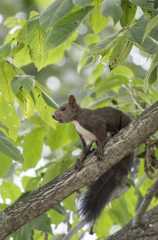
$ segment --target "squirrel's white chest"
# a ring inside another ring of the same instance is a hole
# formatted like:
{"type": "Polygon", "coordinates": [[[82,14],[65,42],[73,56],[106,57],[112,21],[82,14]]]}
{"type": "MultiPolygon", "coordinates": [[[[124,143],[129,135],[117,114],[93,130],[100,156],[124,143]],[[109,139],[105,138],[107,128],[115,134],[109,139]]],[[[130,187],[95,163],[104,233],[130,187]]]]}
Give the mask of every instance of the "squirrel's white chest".
{"type": "Polygon", "coordinates": [[[81,134],[87,146],[88,145],[89,145],[93,143],[93,142],[97,140],[96,136],[81,126],[78,121],[74,120],[72,122],[74,125],[78,133],[81,134]]]}

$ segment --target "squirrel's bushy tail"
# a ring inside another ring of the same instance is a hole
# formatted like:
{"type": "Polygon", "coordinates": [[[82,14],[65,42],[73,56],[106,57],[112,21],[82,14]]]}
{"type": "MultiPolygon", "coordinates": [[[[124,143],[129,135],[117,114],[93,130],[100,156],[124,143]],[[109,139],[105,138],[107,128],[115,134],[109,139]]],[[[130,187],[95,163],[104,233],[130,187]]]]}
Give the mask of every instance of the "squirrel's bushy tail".
{"type": "Polygon", "coordinates": [[[98,180],[89,185],[88,188],[81,199],[80,203],[79,212],[81,216],[82,217],[86,219],[87,223],[90,222],[94,222],[101,212],[105,206],[108,203],[113,192],[117,187],[121,185],[131,168],[133,163],[134,157],[134,153],[132,153],[125,157],[101,176],[98,180]]]}

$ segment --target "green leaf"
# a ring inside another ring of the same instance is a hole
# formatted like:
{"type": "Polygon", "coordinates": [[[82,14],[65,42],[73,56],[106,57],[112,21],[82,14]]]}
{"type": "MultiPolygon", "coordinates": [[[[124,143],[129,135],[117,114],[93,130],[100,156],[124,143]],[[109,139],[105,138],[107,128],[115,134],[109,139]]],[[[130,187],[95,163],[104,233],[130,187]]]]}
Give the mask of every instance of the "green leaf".
{"type": "Polygon", "coordinates": [[[21,163],[24,163],[24,158],[19,149],[14,146],[10,141],[2,137],[0,137],[0,151],[7,156],[12,159],[21,163]]]}
{"type": "Polygon", "coordinates": [[[12,162],[12,159],[11,159],[5,155],[1,152],[0,153],[0,167],[1,165],[0,170],[0,178],[2,178],[9,168],[12,162]]]}
{"type": "Polygon", "coordinates": [[[120,23],[122,27],[126,27],[126,26],[131,24],[134,18],[137,8],[135,5],[126,0],[122,0],[121,3],[122,8],[123,12],[123,15],[121,19],[120,18],[120,23]]]}
{"type": "Polygon", "coordinates": [[[17,38],[17,42],[24,42],[24,44],[26,39],[27,33],[27,22],[26,22],[23,27],[23,29],[22,27],[18,33],[17,38]]]}
{"type": "Polygon", "coordinates": [[[144,40],[148,35],[152,29],[156,27],[158,24],[158,14],[156,17],[151,20],[148,24],[144,34],[142,42],[144,42],[144,40]]]}
{"type": "MultiPolygon", "coordinates": [[[[46,123],[54,128],[55,128],[56,124],[57,123],[53,120],[52,115],[54,111],[56,108],[55,106],[55,109],[49,106],[45,101],[43,97],[43,95],[41,91],[42,90],[37,87],[36,86],[33,90],[34,98],[35,96],[36,105],[36,109],[40,116],[46,123]]],[[[54,104],[52,100],[52,105],[54,104]]],[[[49,98],[48,102],[50,100],[49,98]]]]}
{"type": "Polygon", "coordinates": [[[20,188],[15,184],[14,183],[3,180],[3,182],[1,186],[0,185],[0,190],[2,198],[4,201],[5,203],[5,199],[9,198],[11,200],[12,204],[21,194],[20,188]]]}
{"type": "Polygon", "coordinates": [[[23,72],[12,64],[6,61],[7,62],[1,62],[0,60],[0,77],[1,75],[0,87],[2,96],[6,99],[4,100],[11,101],[13,98],[14,100],[14,95],[11,89],[10,84],[13,78],[16,74],[23,74],[23,72]]]}
{"type": "Polygon", "coordinates": [[[144,80],[144,84],[143,87],[145,94],[148,88],[150,76],[152,72],[155,68],[157,65],[158,67],[158,53],[156,54],[155,55],[152,61],[151,65],[147,74],[144,80]]]}
{"type": "Polygon", "coordinates": [[[22,116],[22,120],[29,118],[34,113],[35,109],[35,101],[34,96],[32,92],[32,91],[23,99],[25,100],[20,100],[17,98],[16,100],[18,103],[19,104],[22,116]]]}
{"type": "Polygon", "coordinates": [[[25,240],[29,240],[33,239],[33,237],[34,233],[32,229],[29,229],[31,228],[27,226],[29,225],[25,225],[23,226],[16,231],[14,235],[14,240],[21,240],[19,239],[25,240]]]}
{"type": "Polygon", "coordinates": [[[13,101],[9,103],[0,95],[0,113],[1,111],[0,117],[0,121],[1,121],[9,127],[9,132],[7,133],[5,129],[1,128],[2,131],[6,134],[12,139],[15,141],[16,140],[18,136],[17,132],[17,128],[19,128],[20,124],[20,119],[19,121],[18,115],[14,107],[14,103],[13,101]]]}
{"type": "Polygon", "coordinates": [[[134,78],[132,81],[134,85],[134,86],[137,90],[138,86],[140,88],[136,91],[140,91],[143,95],[145,99],[147,98],[149,102],[151,99],[151,95],[153,100],[155,103],[157,100],[157,90],[156,90],[152,87],[148,86],[148,87],[150,91],[147,91],[145,94],[143,88],[144,80],[139,78],[134,78]]]}
{"type": "Polygon", "coordinates": [[[26,20],[23,18],[12,16],[10,17],[9,17],[5,20],[4,25],[8,27],[9,28],[13,28],[15,26],[23,26],[25,24],[26,20]]]}
{"type": "Polygon", "coordinates": [[[31,177],[31,178],[27,176],[24,176],[22,180],[23,187],[25,190],[25,192],[30,192],[37,188],[38,187],[38,183],[40,182],[41,177],[37,176],[39,177],[31,177]],[[26,184],[25,182],[26,180],[26,184]]]}
{"type": "Polygon", "coordinates": [[[95,43],[101,42],[100,41],[100,37],[97,35],[91,34],[87,34],[84,39],[84,42],[88,45],[95,43]]]}
{"type": "Polygon", "coordinates": [[[79,136],[73,124],[69,124],[68,126],[69,130],[69,134],[70,142],[75,143],[77,140],[78,142],[79,136]]]}
{"type": "Polygon", "coordinates": [[[89,23],[91,26],[95,34],[97,34],[103,30],[108,23],[110,19],[110,18],[105,17],[100,14],[100,11],[102,0],[95,0],[94,3],[96,7],[95,9],[90,16],[89,23]]]}
{"type": "Polygon", "coordinates": [[[114,223],[110,217],[110,214],[107,206],[103,211],[99,219],[97,226],[96,233],[98,238],[102,238],[102,236],[106,236],[106,237],[111,234],[109,234],[109,229],[111,229],[113,224],[114,224],[114,223]]]}
{"type": "Polygon", "coordinates": [[[149,79],[149,84],[151,85],[155,83],[158,79],[158,67],[156,66],[151,73],[149,79]]]}
{"type": "Polygon", "coordinates": [[[123,226],[128,222],[130,221],[132,217],[128,210],[127,203],[124,196],[123,195],[111,202],[112,206],[112,207],[109,212],[111,218],[113,222],[117,222],[118,223],[122,226],[123,226]]]}
{"type": "Polygon", "coordinates": [[[38,127],[43,127],[41,128],[46,127],[47,127],[47,124],[42,120],[40,116],[36,115],[34,115],[30,117],[29,122],[30,124],[34,124],[38,127]]]}
{"type": "MultiPolygon", "coordinates": [[[[62,156],[63,157],[55,160],[56,159],[54,159],[51,165],[48,166],[45,172],[45,175],[43,177],[42,185],[46,184],[48,182],[54,178],[67,169],[71,166],[72,166],[73,161],[71,161],[75,158],[71,155],[71,152],[68,152],[62,156]]],[[[53,142],[54,145],[55,141],[55,139],[53,142]]]]}
{"type": "Polygon", "coordinates": [[[108,78],[108,76],[106,79],[95,86],[94,91],[97,95],[99,95],[103,93],[105,94],[108,91],[112,89],[114,90],[119,88],[118,87],[122,86],[122,84],[127,85],[128,85],[129,82],[129,78],[125,76],[119,75],[115,75],[113,76],[108,78]]]}
{"type": "Polygon", "coordinates": [[[96,43],[89,45],[89,51],[86,55],[85,53],[85,57],[88,57],[103,53],[104,52],[111,47],[116,40],[119,35],[119,33],[122,31],[118,31],[118,32],[109,37],[105,39],[104,39],[98,43],[96,43]]]}
{"type": "Polygon", "coordinates": [[[48,53],[48,58],[46,64],[46,65],[51,64],[57,63],[58,62],[62,60],[63,59],[65,50],[69,49],[71,45],[71,43],[67,41],[67,42],[59,46],[54,49],[51,49],[48,53]]]}
{"type": "Polygon", "coordinates": [[[116,69],[114,69],[112,73],[113,73],[117,74],[122,75],[133,78],[134,76],[134,75],[131,69],[125,66],[121,66],[117,67],[116,69]]]}
{"type": "Polygon", "coordinates": [[[144,30],[142,28],[136,27],[132,27],[127,29],[128,31],[128,37],[127,35],[128,40],[133,42],[137,43],[148,52],[151,54],[156,53],[158,51],[158,47],[157,43],[156,43],[151,39],[148,37],[147,36],[142,44],[142,40],[144,35],[144,30]]]}
{"type": "Polygon", "coordinates": [[[112,17],[114,22],[114,25],[119,21],[123,14],[122,7],[121,9],[120,1],[118,0],[104,0],[101,7],[100,12],[104,17],[112,17]]]}
{"type": "Polygon", "coordinates": [[[74,6],[72,2],[72,0],[57,0],[55,1],[47,7],[45,11],[43,11],[40,17],[40,22],[42,26],[46,29],[46,31],[50,28],[54,26],[60,19],[64,17],[69,13],[70,13],[74,6]]]}
{"type": "Polygon", "coordinates": [[[22,75],[16,74],[18,75],[15,75],[11,83],[11,88],[13,92],[16,96],[18,98],[23,101],[25,97],[29,92],[30,94],[30,92],[35,85],[35,80],[29,75],[22,75]]]}
{"type": "Polygon", "coordinates": [[[57,109],[58,107],[58,106],[53,100],[53,99],[48,96],[45,92],[41,90],[43,99],[44,99],[45,103],[48,103],[46,104],[52,108],[57,109]]]}
{"type": "Polygon", "coordinates": [[[4,129],[8,136],[9,134],[9,130],[8,126],[1,121],[0,122],[0,127],[1,129],[2,127],[3,131],[4,129]]]}
{"type": "Polygon", "coordinates": [[[80,7],[84,9],[85,9],[85,7],[92,3],[94,0],[73,0],[73,4],[78,7],[80,7]]]}
{"type": "Polygon", "coordinates": [[[86,63],[88,59],[85,57],[83,55],[77,67],[77,73],[79,74],[82,69],[86,63]]]}
{"type": "Polygon", "coordinates": [[[85,9],[86,10],[81,9],[72,13],[68,14],[67,16],[63,18],[55,24],[52,30],[50,31],[46,40],[45,47],[45,52],[49,51],[49,50],[57,47],[68,40],[75,32],[79,27],[84,19],[94,10],[94,7],[90,6],[85,9]]]}
{"type": "Polygon", "coordinates": [[[56,225],[56,228],[61,222],[65,221],[65,216],[59,213],[52,208],[53,209],[48,210],[47,213],[50,218],[51,218],[51,222],[56,225]]]}
{"type": "Polygon", "coordinates": [[[26,46],[20,50],[14,57],[14,64],[19,67],[20,67],[30,64],[32,62],[30,56],[30,51],[28,46],[26,46]]]}
{"type": "MultiPolygon", "coordinates": [[[[30,47],[25,44],[24,48],[19,51],[14,57],[14,63],[15,65],[20,67],[22,66],[29,65],[27,64],[31,63],[30,52],[30,47]]],[[[24,42],[24,43],[26,42],[27,30],[27,21],[24,26],[19,32],[17,38],[17,42],[24,42]]]]}
{"type": "Polygon", "coordinates": [[[59,107],[57,103],[51,98],[50,97],[48,93],[43,86],[36,81],[36,85],[38,90],[41,91],[43,99],[44,99],[45,103],[47,103],[47,105],[55,109],[57,109],[59,107]]]}
{"type": "Polygon", "coordinates": [[[22,50],[20,49],[23,49],[25,45],[24,44],[23,42],[18,42],[16,46],[15,44],[14,48],[13,46],[10,53],[8,57],[7,55],[7,59],[9,57],[14,57],[14,55],[18,53],[20,51],[22,50]]]}
{"type": "Polygon", "coordinates": [[[141,0],[127,0],[137,6],[140,6],[142,9],[151,10],[154,8],[154,0],[153,2],[141,0]]]}
{"type": "Polygon", "coordinates": [[[62,203],[63,203],[65,208],[71,211],[75,211],[76,207],[75,202],[76,197],[76,193],[75,193],[71,195],[62,201],[62,203]]]}
{"type": "Polygon", "coordinates": [[[47,232],[51,234],[52,234],[51,221],[47,214],[45,213],[40,216],[31,221],[26,225],[28,225],[30,229],[36,229],[43,232],[47,232]]]}
{"type": "Polygon", "coordinates": [[[35,129],[29,133],[25,135],[23,146],[23,153],[25,160],[25,170],[36,167],[36,166],[38,162],[41,157],[42,152],[43,148],[43,139],[46,134],[46,130],[41,128],[42,129],[37,128],[35,129]]]}
{"type": "MultiPolygon", "coordinates": [[[[144,33],[145,33],[145,29],[146,29],[148,24],[150,23],[150,19],[146,16],[147,14],[146,15],[144,14],[137,20],[138,26],[143,29],[144,29],[144,33]]],[[[158,40],[158,25],[152,29],[149,33],[149,37],[154,38],[152,39],[158,40]]]]}
{"type": "Polygon", "coordinates": [[[27,31],[26,44],[28,47],[30,51],[30,55],[31,59],[34,63],[38,70],[39,71],[44,66],[47,59],[47,54],[44,54],[44,46],[46,37],[46,33],[44,28],[40,25],[39,18],[37,17],[32,19],[27,23],[27,31]]]}
{"type": "Polygon", "coordinates": [[[89,84],[94,84],[97,79],[101,74],[104,68],[103,64],[98,64],[97,66],[92,72],[89,77],[89,84]]]}
{"type": "Polygon", "coordinates": [[[67,145],[67,144],[71,143],[71,140],[69,136],[69,125],[67,124],[57,124],[57,125],[56,129],[51,128],[48,133],[48,135],[47,139],[46,144],[49,145],[52,151],[57,150],[58,150],[62,147],[67,145]],[[52,143],[53,141],[53,145],[52,143]]]}
{"type": "Polygon", "coordinates": [[[78,35],[77,32],[68,40],[68,41],[59,46],[54,49],[52,49],[48,52],[48,56],[47,60],[46,65],[51,64],[57,63],[58,62],[62,60],[64,56],[64,52],[70,48],[71,46],[71,42],[75,40],[76,39],[78,35]]]}
{"type": "Polygon", "coordinates": [[[10,40],[10,41],[0,47],[0,59],[1,61],[4,57],[5,58],[10,54],[11,50],[11,44],[12,40],[10,40]]]}
{"type": "Polygon", "coordinates": [[[125,32],[123,36],[118,39],[114,48],[109,59],[109,66],[110,70],[112,70],[118,66],[126,59],[130,52],[133,45],[132,43],[127,40],[127,33],[125,32]]]}
{"type": "Polygon", "coordinates": [[[54,210],[61,214],[65,216],[67,216],[67,214],[64,208],[61,204],[62,203],[60,203],[56,204],[53,208],[54,210]]]}

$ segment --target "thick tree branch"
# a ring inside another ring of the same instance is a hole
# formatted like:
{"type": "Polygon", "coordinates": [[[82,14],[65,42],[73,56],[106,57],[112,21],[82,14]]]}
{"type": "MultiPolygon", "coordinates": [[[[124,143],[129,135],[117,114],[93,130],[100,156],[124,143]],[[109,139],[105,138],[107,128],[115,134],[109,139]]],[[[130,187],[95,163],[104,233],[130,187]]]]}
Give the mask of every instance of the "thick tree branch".
{"type": "Polygon", "coordinates": [[[105,162],[97,162],[96,158],[93,154],[89,155],[85,162],[84,167],[80,172],[76,172],[73,167],[65,171],[57,177],[45,185],[33,191],[26,197],[17,202],[0,213],[0,239],[3,239],[16,230],[28,222],[39,216],[45,212],[77,190],[95,180],[101,175],[125,156],[132,152],[135,148],[139,146],[143,143],[152,135],[158,130],[158,102],[157,102],[139,116],[138,120],[134,121],[124,129],[123,129],[116,135],[105,145],[104,152],[105,162]]]}
{"type": "Polygon", "coordinates": [[[104,239],[109,240],[149,240],[157,240],[158,238],[158,206],[157,206],[152,209],[146,212],[143,217],[144,219],[144,223],[141,225],[136,226],[138,227],[133,227],[132,220],[128,223],[120,230],[114,234],[104,239]]]}

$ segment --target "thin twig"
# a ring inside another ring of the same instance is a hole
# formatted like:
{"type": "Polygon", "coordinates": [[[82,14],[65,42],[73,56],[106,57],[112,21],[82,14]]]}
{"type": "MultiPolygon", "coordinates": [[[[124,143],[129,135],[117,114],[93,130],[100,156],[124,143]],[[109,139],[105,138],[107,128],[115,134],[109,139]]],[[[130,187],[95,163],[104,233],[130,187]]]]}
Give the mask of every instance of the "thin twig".
{"type": "Polygon", "coordinates": [[[83,220],[79,222],[76,226],[72,228],[62,240],[70,240],[74,235],[76,233],[82,228],[84,227],[86,223],[86,222],[84,218],[83,220]]]}
{"type": "Polygon", "coordinates": [[[143,219],[143,217],[152,199],[156,193],[158,189],[158,176],[155,181],[151,187],[146,194],[138,210],[136,215],[132,221],[133,226],[136,226],[142,223],[143,219]]]}
{"type": "Polygon", "coordinates": [[[46,231],[44,238],[44,240],[48,240],[48,233],[46,231]]]}

